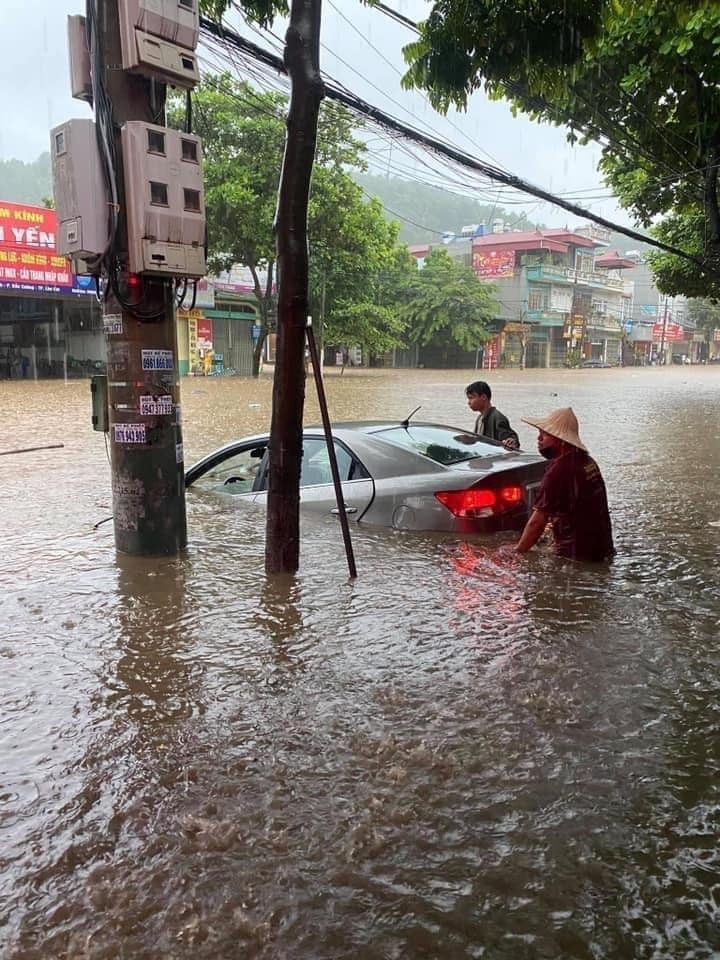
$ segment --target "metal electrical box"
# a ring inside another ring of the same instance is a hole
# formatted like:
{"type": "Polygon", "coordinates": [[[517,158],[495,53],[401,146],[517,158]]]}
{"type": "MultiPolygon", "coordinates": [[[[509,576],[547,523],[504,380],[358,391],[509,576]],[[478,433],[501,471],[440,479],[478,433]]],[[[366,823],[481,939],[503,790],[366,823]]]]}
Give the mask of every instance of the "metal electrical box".
{"type": "Polygon", "coordinates": [[[108,379],[106,375],[93,375],[91,379],[92,420],[93,430],[108,433],[109,429],[108,384],[108,379]]]}
{"type": "Polygon", "coordinates": [[[129,121],[121,129],[128,235],[128,268],[131,273],[202,278],[206,272],[204,243],[205,239],[205,210],[202,177],[201,141],[197,136],[179,131],[138,121],[129,121]]]}
{"type": "Polygon", "coordinates": [[[98,149],[94,122],[90,119],[71,119],[51,130],[51,158],[53,178],[53,187],[58,223],[57,250],[59,254],[78,260],[91,260],[106,252],[109,240],[108,194],[98,149]]]}
{"type": "Polygon", "coordinates": [[[68,17],[68,46],[71,88],[71,97],[92,103],[92,86],[90,68],[90,63],[86,32],[86,18],[80,15],[73,15],[68,17]]]}
{"type": "Polygon", "coordinates": [[[199,17],[198,0],[119,0],[118,5],[120,25],[122,57],[122,67],[179,87],[193,87],[199,80],[199,69],[194,51],[198,44],[199,32],[199,17]]]}

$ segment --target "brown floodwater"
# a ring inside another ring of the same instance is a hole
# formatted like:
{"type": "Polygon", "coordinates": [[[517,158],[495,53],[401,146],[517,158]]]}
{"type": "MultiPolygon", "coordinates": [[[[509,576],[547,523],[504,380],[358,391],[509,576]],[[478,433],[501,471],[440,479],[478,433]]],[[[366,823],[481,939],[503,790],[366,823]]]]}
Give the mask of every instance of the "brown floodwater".
{"type": "MultiPolygon", "coordinates": [[[[90,429],[88,382],[0,382],[0,450],[62,442],[63,449],[0,458],[0,956],[4,960],[329,958],[528,958],[707,958],[720,956],[720,525],[720,366],[661,369],[499,372],[491,375],[497,402],[530,447],[536,433],[519,420],[571,403],[608,485],[618,556],[608,569],[560,562],[543,549],[521,559],[498,550],[510,535],[461,540],[360,529],[353,532],[359,578],[349,583],[339,531],[328,519],[304,523],[300,574],[268,582],[263,573],[263,515],[254,508],[188,495],[189,549],[181,559],[153,560],[116,557],[110,521],[110,477],[104,438],[90,429]]],[[[419,403],[423,418],[471,426],[462,391],[471,371],[351,371],[326,378],[334,418],[403,417],[419,403]]],[[[272,382],[266,378],[185,380],[182,387],[186,461],[269,423],[272,382]]],[[[317,405],[309,396],[307,421],[317,421],[317,405]]]]}

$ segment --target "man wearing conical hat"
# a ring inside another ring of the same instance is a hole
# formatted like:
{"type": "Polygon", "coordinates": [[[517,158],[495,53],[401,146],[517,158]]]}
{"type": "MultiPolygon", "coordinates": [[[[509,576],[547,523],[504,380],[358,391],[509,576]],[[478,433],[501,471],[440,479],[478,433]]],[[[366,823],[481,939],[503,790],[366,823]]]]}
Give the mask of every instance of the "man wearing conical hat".
{"type": "Polygon", "coordinates": [[[523,421],[539,430],[537,445],[539,452],[551,461],[536,496],[533,511],[515,548],[516,552],[526,553],[538,542],[548,522],[552,524],[556,553],[561,557],[581,561],[598,562],[610,559],[615,552],[605,486],[600,470],[580,439],[578,421],[571,407],[556,409],[543,419],[523,421]]]}

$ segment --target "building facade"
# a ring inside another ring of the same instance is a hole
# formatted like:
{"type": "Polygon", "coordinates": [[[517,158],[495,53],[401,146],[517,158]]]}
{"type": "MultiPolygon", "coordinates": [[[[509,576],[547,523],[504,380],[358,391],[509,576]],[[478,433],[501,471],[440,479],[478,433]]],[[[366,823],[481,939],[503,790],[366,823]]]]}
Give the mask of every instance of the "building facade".
{"type": "MultiPolygon", "coordinates": [[[[608,245],[608,233],[589,227],[518,232],[496,228],[496,232],[446,240],[444,244],[449,254],[470,265],[481,280],[493,284],[499,308],[495,320],[493,337],[483,348],[483,366],[530,367],[574,366],[588,360],[610,363],[622,362],[625,325],[632,313],[633,285],[623,274],[633,263],[615,255],[602,259],[608,245]]],[[[431,249],[430,245],[411,247],[411,252],[421,260],[431,249]]]]}
{"type": "MultiPolygon", "coordinates": [[[[106,351],[102,305],[98,299],[93,278],[71,275],[66,258],[58,256],[55,243],[57,221],[55,211],[44,207],[0,201],[0,379],[63,377],[87,377],[105,369],[106,351]]],[[[251,374],[254,338],[257,334],[257,306],[252,284],[246,276],[232,276],[224,280],[200,280],[195,291],[190,284],[176,315],[180,375],[251,374]]]]}

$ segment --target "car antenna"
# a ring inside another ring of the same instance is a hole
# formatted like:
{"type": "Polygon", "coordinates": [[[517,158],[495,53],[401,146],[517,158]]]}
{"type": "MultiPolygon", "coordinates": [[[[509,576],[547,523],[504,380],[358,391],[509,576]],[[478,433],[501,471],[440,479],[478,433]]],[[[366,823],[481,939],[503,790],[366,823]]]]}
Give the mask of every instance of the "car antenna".
{"type": "Polygon", "coordinates": [[[414,415],[416,413],[421,409],[422,409],[422,405],[418,405],[400,424],[403,428],[407,429],[409,425],[410,420],[414,415]]]}

